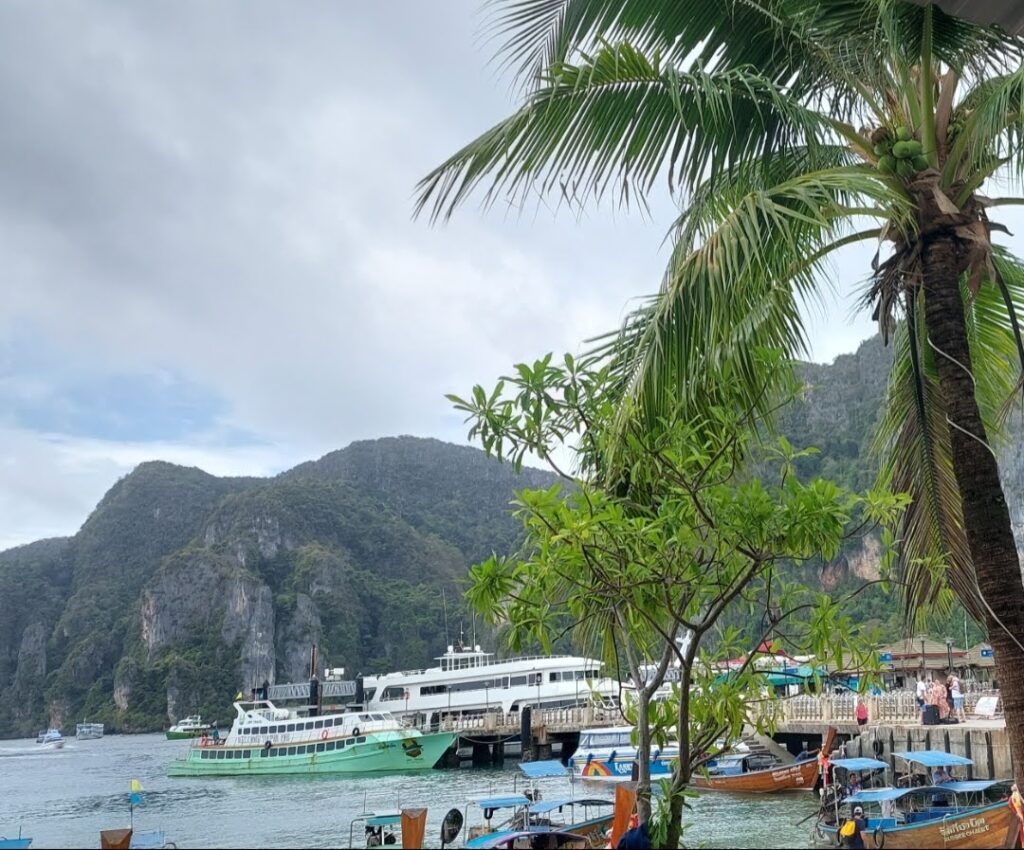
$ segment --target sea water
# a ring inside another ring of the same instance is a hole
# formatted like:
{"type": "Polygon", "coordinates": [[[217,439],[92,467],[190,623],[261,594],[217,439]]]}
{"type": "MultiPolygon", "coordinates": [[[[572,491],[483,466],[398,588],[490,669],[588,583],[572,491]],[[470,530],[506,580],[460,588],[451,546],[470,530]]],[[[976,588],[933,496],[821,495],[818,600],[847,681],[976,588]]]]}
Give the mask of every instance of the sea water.
{"type": "MultiPolygon", "coordinates": [[[[16,836],[19,828],[34,840],[33,847],[99,847],[99,830],[129,826],[129,783],[132,778],[142,782],[144,803],[133,812],[136,831],[162,830],[178,848],[307,847],[348,847],[351,821],[362,812],[403,807],[428,807],[425,847],[440,847],[440,822],[451,807],[464,809],[468,797],[509,792],[517,781],[523,787],[513,760],[503,769],[459,769],[381,776],[167,778],[166,767],[190,742],[168,741],[161,735],[131,735],[84,741],[69,739],[62,750],[45,750],[33,740],[0,741],[0,836],[16,836]]],[[[812,794],[793,793],[771,797],[709,793],[694,800],[686,816],[686,846],[757,848],[809,847],[813,819],[798,823],[816,810],[812,794]]],[[[570,780],[544,780],[540,788],[546,798],[574,795],[570,780]]],[[[576,782],[575,795],[613,797],[613,789],[606,785],[576,782]]],[[[363,846],[361,826],[354,831],[356,846],[363,846]]],[[[462,846],[464,833],[454,846],[462,846]]]]}

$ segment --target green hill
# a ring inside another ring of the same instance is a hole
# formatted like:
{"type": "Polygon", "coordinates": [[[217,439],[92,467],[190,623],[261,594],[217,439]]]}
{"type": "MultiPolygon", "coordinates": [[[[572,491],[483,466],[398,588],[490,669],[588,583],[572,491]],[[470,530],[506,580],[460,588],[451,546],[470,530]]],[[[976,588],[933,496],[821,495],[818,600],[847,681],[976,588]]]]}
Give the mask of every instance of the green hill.
{"type": "MultiPolygon", "coordinates": [[[[305,677],[309,644],[316,640],[325,663],[367,673],[428,664],[444,647],[445,606],[453,630],[463,618],[460,583],[470,565],[493,551],[512,551],[520,534],[508,506],[516,489],[550,485],[550,474],[527,468],[519,475],[473,448],[427,439],[401,437],[356,443],[270,479],[224,479],[165,463],[144,463],[113,486],[74,537],[39,542],[0,553],[0,735],[28,735],[50,722],[68,726],[85,716],[120,730],[156,729],[189,712],[222,717],[228,696],[265,680],[286,681],[305,677]]],[[[828,365],[803,364],[800,397],[782,413],[780,428],[795,445],[820,447],[821,453],[801,462],[801,473],[826,475],[857,489],[871,485],[876,469],[867,447],[881,406],[890,353],[875,339],[828,365]]],[[[832,563],[802,566],[799,576],[804,583],[840,594],[878,572],[873,539],[854,542],[832,563]]],[[[903,627],[897,601],[874,588],[848,604],[860,622],[879,626],[885,639],[900,637],[903,627]]],[[[1024,459],[1016,441],[1003,452],[1007,494],[1017,527],[1024,535],[1024,459]]],[[[963,635],[962,617],[956,613],[932,625],[936,636],[963,635]]]]}

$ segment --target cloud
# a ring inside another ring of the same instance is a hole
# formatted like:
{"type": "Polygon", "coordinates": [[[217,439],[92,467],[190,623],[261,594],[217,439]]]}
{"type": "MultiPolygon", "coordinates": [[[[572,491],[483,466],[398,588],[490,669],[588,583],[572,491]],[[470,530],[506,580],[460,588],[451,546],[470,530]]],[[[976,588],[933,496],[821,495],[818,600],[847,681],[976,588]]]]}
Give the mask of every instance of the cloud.
{"type": "MultiPolygon", "coordinates": [[[[431,167],[510,110],[515,95],[488,63],[491,47],[480,40],[478,0],[392,4],[305,3],[298,7],[262,0],[224,0],[215,4],[164,0],[107,7],[100,16],[89,2],[62,3],[61,14],[30,0],[0,3],[0,104],[6,119],[0,140],[0,424],[8,441],[0,455],[0,544],[74,530],[106,486],[137,460],[159,457],[239,472],[273,471],[358,439],[406,432],[462,441],[465,430],[443,396],[492,382],[516,361],[581,347],[583,340],[617,325],[632,300],[656,289],[667,254],[662,240],[672,207],[658,198],[650,218],[606,208],[578,217],[542,206],[524,213],[497,208],[482,215],[470,204],[443,228],[411,219],[414,185],[431,167]]],[[[850,350],[873,330],[866,321],[848,322],[848,302],[812,321],[815,359],[850,350]]],[[[840,293],[853,284],[838,276],[840,293]]]]}

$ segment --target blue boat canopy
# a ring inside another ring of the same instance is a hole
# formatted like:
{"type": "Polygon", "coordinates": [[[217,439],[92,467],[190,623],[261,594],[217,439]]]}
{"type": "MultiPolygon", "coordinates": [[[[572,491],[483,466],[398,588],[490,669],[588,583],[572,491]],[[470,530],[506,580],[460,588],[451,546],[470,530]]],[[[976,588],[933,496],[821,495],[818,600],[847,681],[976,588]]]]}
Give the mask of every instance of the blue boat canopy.
{"type": "Polygon", "coordinates": [[[935,787],[942,790],[948,790],[954,793],[974,793],[986,790],[996,785],[1007,784],[1010,780],[973,780],[969,781],[958,781],[946,783],[935,787]]]}
{"type": "Polygon", "coordinates": [[[487,809],[512,808],[526,805],[530,802],[524,795],[508,795],[499,797],[487,797],[471,798],[471,802],[482,808],[487,809]]]}
{"type": "Polygon", "coordinates": [[[832,760],[830,764],[849,770],[865,770],[884,769],[888,767],[887,763],[879,760],[863,757],[858,758],[849,758],[832,760]]]}
{"type": "Polygon", "coordinates": [[[614,801],[606,799],[596,798],[589,798],[585,799],[565,799],[543,800],[534,803],[529,806],[529,810],[534,813],[543,813],[553,811],[566,806],[614,806],[614,801]]]}
{"type": "Polygon", "coordinates": [[[541,778],[560,777],[568,775],[568,771],[559,760],[545,760],[523,763],[519,766],[522,773],[527,777],[533,779],[541,778]]]}
{"type": "Polygon", "coordinates": [[[937,750],[923,750],[925,751],[893,753],[894,755],[911,763],[920,764],[927,767],[958,766],[973,765],[973,760],[965,757],[937,750]]]}
{"type": "Polygon", "coordinates": [[[366,822],[368,826],[383,826],[396,825],[401,823],[401,814],[390,814],[388,815],[379,815],[368,818],[366,822]]]}
{"type": "Polygon", "coordinates": [[[882,788],[880,789],[866,789],[844,798],[843,803],[868,803],[892,801],[896,800],[913,793],[922,791],[927,789],[917,788],[882,788]]]}

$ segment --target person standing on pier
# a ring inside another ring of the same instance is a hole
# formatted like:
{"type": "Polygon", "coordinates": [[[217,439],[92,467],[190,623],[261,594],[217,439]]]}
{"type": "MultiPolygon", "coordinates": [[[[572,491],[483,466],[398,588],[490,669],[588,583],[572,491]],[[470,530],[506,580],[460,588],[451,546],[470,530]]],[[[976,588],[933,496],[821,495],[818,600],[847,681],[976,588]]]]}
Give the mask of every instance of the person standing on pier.
{"type": "Polygon", "coordinates": [[[868,710],[863,698],[858,698],[856,709],[856,718],[858,726],[865,726],[868,721],[868,710]]]}

